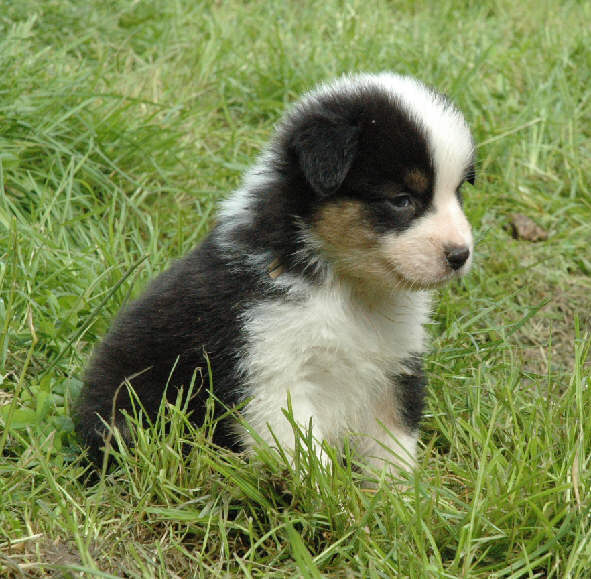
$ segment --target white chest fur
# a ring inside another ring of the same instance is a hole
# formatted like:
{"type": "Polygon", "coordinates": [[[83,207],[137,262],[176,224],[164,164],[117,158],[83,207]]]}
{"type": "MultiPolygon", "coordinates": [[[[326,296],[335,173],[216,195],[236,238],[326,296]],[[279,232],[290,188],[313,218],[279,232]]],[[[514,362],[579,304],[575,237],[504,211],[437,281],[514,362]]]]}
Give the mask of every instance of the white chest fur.
{"type": "MultiPolygon", "coordinates": [[[[289,394],[295,420],[306,429],[312,420],[313,437],[339,446],[346,433],[376,433],[376,420],[382,421],[385,407],[396,413],[392,389],[392,376],[403,371],[403,362],[425,350],[425,333],[423,325],[428,319],[430,310],[430,292],[395,292],[389,299],[371,307],[360,303],[341,285],[310,289],[305,299],[294,303],[281,300],[265,301],[248,310],[244,318],[244,325],[248,338],[245,355],[241,362],[241,370],[246,388],[245,394],[252,399],[244,410],[244,419],[269,443],[274,444],[270,429],[284,447],[293,447],[293,430],[283,414],[289,394]]],[[[393,417],[389,424],[396,426],[397,417],[393,417]]]]}

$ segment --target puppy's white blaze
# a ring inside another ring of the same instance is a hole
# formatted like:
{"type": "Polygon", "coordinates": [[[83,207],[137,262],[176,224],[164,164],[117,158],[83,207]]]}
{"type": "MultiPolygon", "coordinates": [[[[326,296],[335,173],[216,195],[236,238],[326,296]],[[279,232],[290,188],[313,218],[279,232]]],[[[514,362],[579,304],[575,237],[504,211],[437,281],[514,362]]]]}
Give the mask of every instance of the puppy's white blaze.
{"type": "Polygon", "coordinates": [[[453,190],[442,193],[436,193],[433,204],[435,210],[432,216],[430,216],[426,219],[431,223],[433,230],[433,238],[438,240],[444,246],[448,245],[465,246],[470,250],[470,256],[472,253],[473,241],[471,227],[457,198],[453,190]]]}
{"type": "Polygon", "coordinates": [[[394,93],[406,110],[425,131],[428,138],[435,169],[435,191],[454,191],[458,187],[473,156],[474,146],[470,131],[462,115],[453,105],[440,95],[432,91],[414,78],[395,75],[391,73],[382,73],[374,77],[377,82],[394,93]]]}

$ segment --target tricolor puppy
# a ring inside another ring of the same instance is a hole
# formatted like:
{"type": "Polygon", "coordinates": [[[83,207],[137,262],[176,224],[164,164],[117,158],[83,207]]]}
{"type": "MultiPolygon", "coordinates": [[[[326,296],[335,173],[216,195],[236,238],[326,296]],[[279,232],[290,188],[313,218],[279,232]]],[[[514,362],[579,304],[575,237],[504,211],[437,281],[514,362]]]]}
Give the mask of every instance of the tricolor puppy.
{"type": "MultiPolygon", "coordinates": [[[[130,382],[149,415],[155,415],[164,393],[172,400],[196,378],[199,385],[210,363],[215,396],[227,407],[241,406],[241,415],[264,440],[293,450],[294,432],[283,411],[290,401],[294,420],[306,429],[311,426],[314,439],[340,446],[348,436],[370,466],[409,469],[413,464],[425,390],[421,361],[426,345],[425,326],[431,310],[430,290],[464,274],[470,267],[473,249],[471,229],[462,209],[461,186],[474,180],[474,144],[464,117],[447,99],[410,77],[386,74],[347,76],[308,93],[285,115],[269,145],[237,191],[222,204],[218,222],[202,244],[156,279],[142,296],[123,311],[93,356],[77,411],[77,431],[95,458],[100,457],[105,431],[103,420],[109,423],[115,405],[115,424],[125,432],[124,412],[132,407],[125,382],[130,382]]],[[[255,442],[236,420],[226,419],[217,425],[215,442],[234,449],[250,449],[255,442]]],[[[203,421],[208,387],[202,387],[189,404],[194,422],[203,421]]]]}

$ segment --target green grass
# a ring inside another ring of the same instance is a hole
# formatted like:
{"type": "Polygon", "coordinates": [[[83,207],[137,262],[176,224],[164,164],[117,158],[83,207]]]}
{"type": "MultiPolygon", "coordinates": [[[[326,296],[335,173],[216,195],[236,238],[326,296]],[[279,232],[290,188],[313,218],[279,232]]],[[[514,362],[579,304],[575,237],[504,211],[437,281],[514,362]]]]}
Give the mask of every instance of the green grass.
{"type": "Polygon", "coordinates": [[[591,78],[590,5],[586,2],[337,1],[309,2],[220,2],[111,0],[106,2],[4,0],[0,18],[0,576],[177,577],[201,576],[500,577],[588,577],[591,566],[591,355],[591,78]],[[350,462],[326,472],[303,450],[293,470],[285,458],[264,449],[251,463],[210,446],[207,427],[195,429],[178,405],[162,409],[173,426],[165,433],[160,423],[137,433],[137,451],[122,453],[116,470],[89,483],[69,413],[87,358],[117,310],[151,278],[200,240],[214,218],[216,201],[232,190],[269,136],[285,105],[316,83],[344,72],[385,69],[413,74],[449,93],[465,112],[477,139],[480,177],[465,202],[478,242],[475,268],[463,282],[442,291],[432,327],[433,343],[428,365],[431,384],[417,474],[402,491],[385,478],[374,492],[361,487],[350,462]],[[511,213],[526,213],[551,234],[546,242],[515,241],[505,229],[511,213]]]}

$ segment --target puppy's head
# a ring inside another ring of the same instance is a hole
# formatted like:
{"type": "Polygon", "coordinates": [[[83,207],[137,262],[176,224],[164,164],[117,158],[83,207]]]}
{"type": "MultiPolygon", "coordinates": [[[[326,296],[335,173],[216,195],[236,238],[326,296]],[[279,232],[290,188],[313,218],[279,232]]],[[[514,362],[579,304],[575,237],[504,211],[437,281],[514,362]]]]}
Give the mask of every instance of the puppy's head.
{"type": "Polygon", "coordinates": [[[412,78],[389,74],[346,77],[307,95],[288,117],[281,130],[284,150],[289,151],[285,167],[306,191],[311,203],[305,221],[305,241],[314,251],[323,255],[339,275],[355,280],[376,283],[382,287],[433,288],[467,272],[472,261],[473,243],[470,227],[462,208],[461,186],[466,182],[474,183],[474,146],[470,132],[462,115],[449,101],[412,78]]]}

